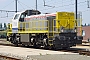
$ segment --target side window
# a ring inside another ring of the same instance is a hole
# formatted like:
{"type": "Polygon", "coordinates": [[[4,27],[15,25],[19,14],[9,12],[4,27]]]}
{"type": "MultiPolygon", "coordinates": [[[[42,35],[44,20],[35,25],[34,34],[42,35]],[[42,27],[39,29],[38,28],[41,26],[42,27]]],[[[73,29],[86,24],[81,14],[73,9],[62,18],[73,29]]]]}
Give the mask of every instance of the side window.
{"type": "Polygon", "coordinates": [[[20,17],[19,21],[22,22],[24,21],[25,15],[23,12],[20,17]]]}
{"type": "Polygon", "coordinates": [[[18,19],[19,15],[20,14],[16,14],[14,18],[14,20],[18,19]]]}
{"type": "Polygon", "coordinates": [[[85,36],[85,32],[86,31],[82,30],[82,36],[85,36]]]}
{"type": "Polygon", "coordinates": [[[21,17],[22,18],[26,17],[22,14],[21,17]]]}

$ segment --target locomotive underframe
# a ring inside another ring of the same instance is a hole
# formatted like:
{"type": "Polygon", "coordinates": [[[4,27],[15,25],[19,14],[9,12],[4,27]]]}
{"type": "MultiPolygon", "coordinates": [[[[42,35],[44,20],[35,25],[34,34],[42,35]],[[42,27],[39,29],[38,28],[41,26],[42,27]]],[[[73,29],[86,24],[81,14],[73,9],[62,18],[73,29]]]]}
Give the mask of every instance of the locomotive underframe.
{"type": "Polygon", "coordinates": [[[19,43],[20,44],[21,44],[25,46],[25,45],[28,46],[42,47],[46,48],[50,48],[59,49],[68,48],[74,46],[76,46],[76,44],[81,44],[82,42],[82,38],[77,36],[76,33],[60,33],[58,36],[56,33],[57,36],[50,38],[48,38],[48,34],[46,33],[41,33],[37,34],[33,33],[28,33],[26,34],[11,34],[11,35],[7,37],[7,40],[16,45],[17,47],[19,43]],[[76,39],[76,37],[77,37],[77,38],[76,39]]]}

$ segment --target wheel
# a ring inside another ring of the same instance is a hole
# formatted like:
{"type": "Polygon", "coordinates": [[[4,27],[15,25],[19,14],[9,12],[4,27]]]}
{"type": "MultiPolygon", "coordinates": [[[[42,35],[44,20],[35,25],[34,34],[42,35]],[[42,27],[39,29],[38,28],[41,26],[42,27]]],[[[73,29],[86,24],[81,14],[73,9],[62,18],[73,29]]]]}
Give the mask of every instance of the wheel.
{"type": "Polygon", "coordinates": [[[22,44],[22,47],[25,47],[25,44],[22,44]]]}
{"type": "Polygon", "coordinates": [[[6,37],[7,39],[7,41],[9,41],[8,36],[6,37]]]}
{"type": "Polygon", "coordinates": [[[64,47],[61,49],[65,49],[65,50],[69,48],[70,47],[64,47]]]}
{"type": "Polygon", "coordinates": [[[14,40],[14,44],[17,48],[18,46],[18,41],[14,40]]]}
{"type": "Polygon", "coordinates": [[[15,47],[19,47],[18,46],[17,42],[16,44],[14,44],[15,47]]]}

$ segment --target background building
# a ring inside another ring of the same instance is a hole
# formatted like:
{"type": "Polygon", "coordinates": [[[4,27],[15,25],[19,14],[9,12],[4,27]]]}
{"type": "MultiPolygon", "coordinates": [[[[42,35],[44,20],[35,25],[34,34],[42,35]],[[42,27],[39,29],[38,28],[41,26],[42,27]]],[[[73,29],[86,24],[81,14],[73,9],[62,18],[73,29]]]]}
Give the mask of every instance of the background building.
{"type": "Polygon", "coordinates": [[[82,35],[84,40],[86,40],[90,39],[90,26],[83,26],[82,29],[82,35]]]}

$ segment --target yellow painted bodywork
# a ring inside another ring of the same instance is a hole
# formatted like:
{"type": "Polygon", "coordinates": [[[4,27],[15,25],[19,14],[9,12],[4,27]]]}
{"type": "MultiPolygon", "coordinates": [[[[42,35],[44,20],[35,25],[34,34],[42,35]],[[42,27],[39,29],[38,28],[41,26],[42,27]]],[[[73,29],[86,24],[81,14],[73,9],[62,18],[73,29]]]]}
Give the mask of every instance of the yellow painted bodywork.
{"type": "Polygon", "coordinates": [[[56,17],[56,25],[59,30],[61,28],[59,27],[64,27],[66,29],[73,29],[74,28],[76,23],[75,22],[74,13],[72,12],[57,12],[56,17]]]}
{"type": "MultiPolygon", "coordinates": [[[[47,33],[50,38],[49,33],[51,33],[52,33],[54,37],[54,34],[57,34],[61,32],[57,30],[60,29],[60,27],[64,27],[64,29],[74,29],[76,26],[76,21],[74,17],[75,17],[73,12],[57,12],[56,15],[56,20],[55,18],[53,21],[53,30],[50,32],[49,31],[49,21],[47,20],[40,20],[28,22],[21,22],[23,26],[22,30],[20,30],[20,23],[18,23],[18,30],[19,28],[18,32],[19,34],[22,33],[26,33],[24,34],[29,33],[47,33]],[[47,22],[47,26],[44,26],[44,22],[47,22]],[[29,25],[28,28],[26,27],[27,23],[29,25]],[[37,28],[36,22],[37,23],[39,24],[37,28]],[[55,20],[57,22],[55,23],[54,20],[55,20]],[[42,25],[40,24],[38,23],[42,23],[42,25]],[[54,23],[56,24],[55,26],[54,23]],[[56,30],[54,30],[55,28],[56,30]],[[24,30],[23,31],[23,29],[24,29],[24,30]]],[[[8,24],[9,28],[7,30],[7,35],[12,34],[12,24],[8,24]]],[[[81,23],[81,22],[80,21],[80,23],[81,23]]],[[[80,27],[81,27],[81,26],[80,25],[80,27]]]]}
{"type": "MultiPolygon", "coordinates": [[[[58,12],[56,13],[56,19],[53,19],[52,26],[51,28],[52,28],[52,31],[49,31],[50,26],[49,26],[50,24],[49,23],[51,23],[51,22],[49,22],[49,20],[34,20],[30,22],[20,22],[18,23],[18,32],[19,34],[27,34],[30,33],[30,34],[44,33],[48,35],[48,38],[53,38],[55,36],[55,34],[59,34],[60,33],[60,30],[59,30],[61,27],[64,27],[64,29],[74,29],[75,27],[80,27],[80,32],[82,32],[82,29],[81,28],[82,28],[81,23],[82,21],[78,19],[78,20],[75,19],[74,17],[75,17],[73,12],[58,12]],[[20,28],[20,23],[23,27],[22,29],[20,28]],[[45,26],[45,22],[47,23],[47,26],[45,26]],[[79,21],[79,23],[76,23],[77,21],[79,21]],[[27,25],[28,25],[28,28],[27,28],[27,25]],[[76,26],[76,24],[78,25],[76,26]],[[50,34],[52,34],[51,36],[50,34]],[[39,25],[37,26],[37,25],[39,25]],[[80,25],[80,26],[79,26],[80,25]]],[[[8,36],[14,32],[12,32],[12,24],[8,24],[9,28],[7,29],[7,36],[8,36]]],[[[53,45],[53,40],[49,40],[49,43],[51,47],[53,45]]],[[[80,33],[81,34],[81,33],[80,33]]]]}
{"type": "MultiPolygon", "coordinates": [[[[26,33],[24,34],[31,33],[49,33],[48,26],[45,26],[44,22],[47,22],[48,24],[48,20],[43,20],[37,21],[39,20],[35,21],[27,22],[22,22],[18,23],[18,32],[19,34],[23,34],[26,33]],[[38,25],[38,26],[35,24],[39,22],[43,24],[42,25],[38,25]],[[20,23],[23,27],[24,28],[20,28],[20,23]],[[28,29],[27,27],[28,24],[28,29]]],[[[9,28],[7,30],[7,36],[13,33],[12,30],[12,24],[8,24],[9,28]]]]}

